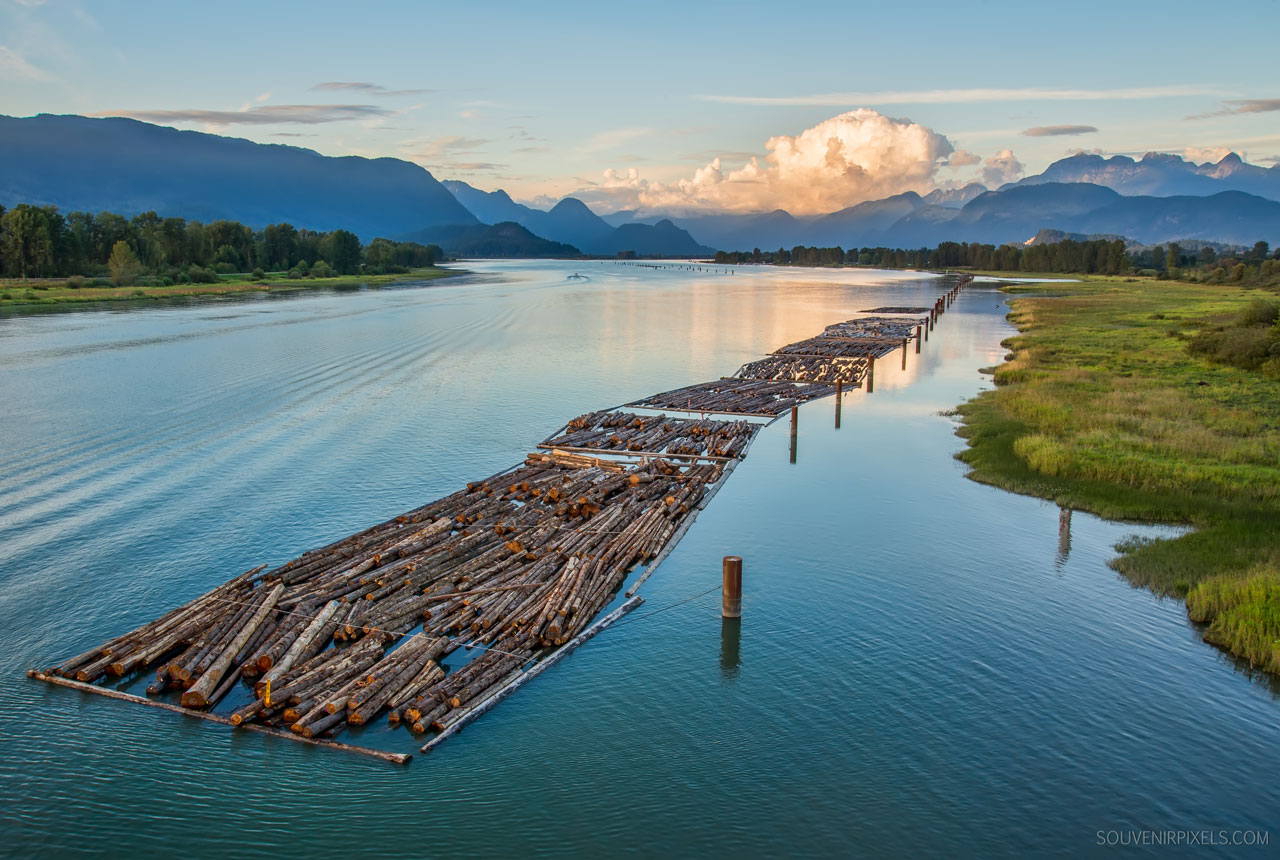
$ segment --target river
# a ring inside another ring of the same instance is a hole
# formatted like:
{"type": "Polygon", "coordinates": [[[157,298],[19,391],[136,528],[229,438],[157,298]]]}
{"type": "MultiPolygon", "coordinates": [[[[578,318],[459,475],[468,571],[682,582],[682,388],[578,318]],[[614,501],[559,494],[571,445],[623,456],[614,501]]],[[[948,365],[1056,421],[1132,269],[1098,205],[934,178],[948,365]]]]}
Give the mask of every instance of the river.
{"type": "MultiPolygon", "coordinates": [[[[1105,565],[1120,538],[1170,532],[1076,515],[1062,537],[1057,507],[967,481],[950,409],[991,384],[978,370],[1001,361],[1007,306],[991,284],[965,289],[920,353],[877,361],[875,392],[847,394],[838,431],[830,398],[801,407],[797,463],[789,462],[787,421],[772,424],[642,593],[648,603],[430,755],[401,768],[42,685],[21,675],[128,629],[254,565],[279,562],[509,466],[572,415],[731,372],[745,361],[878,304],[931,304],[940,289],[930,278],[901,272],[746,268],[737,270],[521,261],[468,264],[475,274],[430,285],[0,318],[0,790],[0,854],[252,856],[499,856],[532,851],[565,855],[725,856],[1011,856],[1103,852],[1108,832],[1268,828],[1280,821],[1280,707],[1275,688],[1201,641],[1180,604],[1131,587],[1105,565]],[[744,614],[739,631],[721,622],[715,586],[723,554],[744,556],[744,614]]],[[[417,749],[414,737],[379,725],[351,737],[398,752],[417,749]]]]}

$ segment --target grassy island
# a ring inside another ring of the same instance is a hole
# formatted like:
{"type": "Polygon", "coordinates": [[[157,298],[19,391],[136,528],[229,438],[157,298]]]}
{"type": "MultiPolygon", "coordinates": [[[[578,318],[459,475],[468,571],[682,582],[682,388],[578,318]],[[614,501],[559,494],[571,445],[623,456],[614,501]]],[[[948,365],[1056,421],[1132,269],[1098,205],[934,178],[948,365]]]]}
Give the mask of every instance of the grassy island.
{"type": "Polygon", "coordinates": [[[1010,353],[993,374],[997,387],[960,407],[968,449],[958,455],[978,481],[1114,519],[1187,524],[1193,528],[1180,538],[1126,543],[1112,565],[1136,585],[1185,600],[1191,620],[1204,623],[1204,638],[1262,669],[1280,673],[1280,328],[1275,291],[1150,278],[1086,276],[1076,283],[1008,286],[1007,292],[1027,294],[1012,300],[1010,318],[1021,333],[1004,342],[1010,353]]]}

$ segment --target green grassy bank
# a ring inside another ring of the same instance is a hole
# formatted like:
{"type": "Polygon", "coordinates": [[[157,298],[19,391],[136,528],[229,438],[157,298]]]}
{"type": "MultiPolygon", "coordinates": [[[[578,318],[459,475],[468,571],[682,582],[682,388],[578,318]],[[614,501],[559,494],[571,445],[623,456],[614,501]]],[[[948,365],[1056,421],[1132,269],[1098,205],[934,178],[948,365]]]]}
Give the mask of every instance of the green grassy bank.
{"type": "Polygon", "coordinates": [[[1187,524],[1194,529],[1180,538],[1124,544],[1113,566],[1136,585],[1185,600],[1191,619],[1206,623],[1205,638],[1269,672],[1280,672],[1280,381],[1274,362],[1251,370],[1203,346],[1223,327],[1229,332],[1264,299],[1274,303],[1275,295],[1262,290],[1151,279],[1089,277],[1075,283],[1009,286],[1010,293],[1036,293],[1013,299],[1010,319],[1021,332],[1004,343],[1011,355],[994,372],[996,387],[960,407],[968,449],[957,456],[971,467],[973,479],[1114,519],[1187,524]]]}
{"type": "Polygon", "coordinates": [[[405,274],[339,276],[323,278],[289,278],[285,272],[271,273],[260,279],[248,274],[221,275],[214,283],[193,283],[169,285],[106,286],[76,285],[75,279],[35,280],[26,281],[11,279],[0,280],[0,309],[33,307],[126,300],[165,299],[178,297],[228,295],[252,292],[281,292],[321,288],[340,288],[364,285],[377,286],[409,281],[431,280],[461,274],[461,270],[432,267],[415,269],[405,274]]]}

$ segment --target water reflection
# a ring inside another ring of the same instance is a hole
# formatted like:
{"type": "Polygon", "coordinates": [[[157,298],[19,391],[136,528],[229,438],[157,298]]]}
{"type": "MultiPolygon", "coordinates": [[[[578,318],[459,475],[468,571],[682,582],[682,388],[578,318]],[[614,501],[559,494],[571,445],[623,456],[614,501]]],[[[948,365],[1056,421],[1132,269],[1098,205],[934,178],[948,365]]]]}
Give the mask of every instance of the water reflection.
{"type": "Polygon", "coordinates": [[[741,664],[740,651],[741,623],[742,618],[722,618],[720,661],[721,676],[728,679],[737,678],[741,664]]]}
{"type": "Polygon", "coordinates": [[[1068,559],[1071,548],[1071,519],[1072,513],[1071,509],[1065,507],[1060,508],[1057,553],[1054,566],[1060,571],[1068,559]]]}

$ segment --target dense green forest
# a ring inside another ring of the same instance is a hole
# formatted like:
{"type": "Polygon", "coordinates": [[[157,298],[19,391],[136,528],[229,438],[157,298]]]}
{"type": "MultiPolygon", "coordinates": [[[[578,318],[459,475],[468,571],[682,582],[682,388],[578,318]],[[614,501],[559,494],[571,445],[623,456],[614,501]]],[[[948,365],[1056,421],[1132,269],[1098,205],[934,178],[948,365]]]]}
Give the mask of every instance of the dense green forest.
{"type": "Polygon", "coordinates": [[[436,264],[444,255],[439,246],[375,239],[365,247],[353,232],[341,229],[323,232],[296,228],[288,223],[272,224],[259,231],[235,221],[220,220],[207,224],[182,218],[163,218],[150,211],[128,218],[115,213],[58,212],[56,208],[20,204],[8,210],[0,205],[0,274],[18,278],[108,278],[117,286],[148,281],[156,283],[212,283],[220,273],[286,271],[293,277],[396,273],[436,264]]]}
{"type": "Polygon", "coordinates": [[[1185,250],[1177,243],[1128,252],[1122,240],[1067,240],[1024,246],[945,242],[932,249],[855,248],[847,249],[797,246],[789,250],[738,252],[717,252],[715,261],[724,264],[767,263],[777,265],[820,266],[862,265],[884,268],[912,268],[916,269],[965,268],[994,271],[1115,275],[1136,274],[1200,282],[1280,285],[1280,252],[1272,254],[1267,242],[1258,242],[1250,249],[1220,254],[1211,244],[1185,250]]]}

